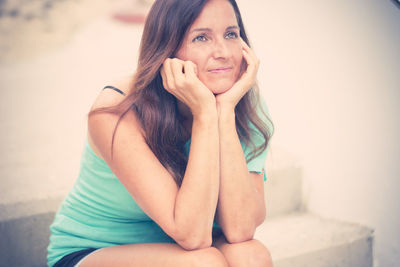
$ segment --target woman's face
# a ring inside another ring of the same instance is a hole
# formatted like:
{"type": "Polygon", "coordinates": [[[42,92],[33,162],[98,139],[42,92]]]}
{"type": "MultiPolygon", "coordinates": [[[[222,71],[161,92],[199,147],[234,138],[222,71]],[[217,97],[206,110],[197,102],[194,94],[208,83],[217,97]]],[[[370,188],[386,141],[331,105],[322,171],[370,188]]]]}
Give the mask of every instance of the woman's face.
{"type": "Polygon", "coordinates": [[[181,60],[189,60],[193,62],[197,65],[197,74],[200,80],[215,94],[219,94],[229,90],[238,79],[243,56],[242,51],[242,46],[240,42],[240,32],[233,7],[227,0],[210,0],[205,6],[200,14],[188,31],[182,44],[176,55],[181,60]]]}

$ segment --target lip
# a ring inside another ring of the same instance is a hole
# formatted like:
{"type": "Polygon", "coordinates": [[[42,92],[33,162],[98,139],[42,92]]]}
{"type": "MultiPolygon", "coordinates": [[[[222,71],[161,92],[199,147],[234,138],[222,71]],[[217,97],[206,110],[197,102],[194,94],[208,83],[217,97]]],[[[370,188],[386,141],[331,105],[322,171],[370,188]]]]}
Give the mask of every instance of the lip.
{"type": "Polygon", "coordinates": [[[234,68],[230,67],[219,67],[217,68],[209,69],[208,72],[216,74],[223,73],[231,72],[230,71],[234,68]]]}

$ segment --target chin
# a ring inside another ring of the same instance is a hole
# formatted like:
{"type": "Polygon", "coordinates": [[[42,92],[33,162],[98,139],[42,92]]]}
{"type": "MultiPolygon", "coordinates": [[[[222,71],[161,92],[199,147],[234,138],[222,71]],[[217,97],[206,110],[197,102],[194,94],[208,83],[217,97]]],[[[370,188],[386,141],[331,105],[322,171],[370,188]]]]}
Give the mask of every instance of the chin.
{"type": "Polygon", "coordinates": [[[226,83],[219,83],[215,84],[215,83],[209,86],[206,86],[211,90],[214,95],[222,94],[231,89],[234,84],[234,82],[230,82],[226,83]]]}
{"type": "Polygon", "coordinates": [[[216,88],[218,89],[213,89],[212,91],[214,95],[217,95],[222,94],[229,90],[231,88],[216,88]]]}

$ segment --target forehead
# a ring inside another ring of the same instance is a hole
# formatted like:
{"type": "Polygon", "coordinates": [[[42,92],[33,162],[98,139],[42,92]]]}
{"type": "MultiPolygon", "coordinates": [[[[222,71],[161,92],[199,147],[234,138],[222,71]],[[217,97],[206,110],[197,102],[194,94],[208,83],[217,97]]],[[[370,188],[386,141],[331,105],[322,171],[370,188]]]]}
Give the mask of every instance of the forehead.
{"type": "Polygon", "coordinates": [[[207,27],[208,28],[215,28],[219,26],[225,28],[231,26],[237,26],[237,21],[235,13],[233,8],[229,1],[225,0],[210,0],[204,7],[200,14],[191,27],[190,29],[207,27]]]}

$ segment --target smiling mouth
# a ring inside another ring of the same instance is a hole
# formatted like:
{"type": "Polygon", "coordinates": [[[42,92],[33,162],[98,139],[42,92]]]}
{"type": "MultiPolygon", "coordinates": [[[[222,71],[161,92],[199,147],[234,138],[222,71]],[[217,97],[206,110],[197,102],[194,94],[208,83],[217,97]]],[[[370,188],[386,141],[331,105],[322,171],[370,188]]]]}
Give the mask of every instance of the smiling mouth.
{"type": "Polygon", "coordinates": [[[230,72],[232,69],[232,67],[219,67],[221,68],[217,68],[208,70],[208,72],[216,74],[225,73],[230,72]]]}

